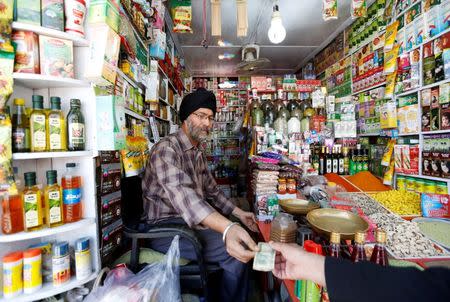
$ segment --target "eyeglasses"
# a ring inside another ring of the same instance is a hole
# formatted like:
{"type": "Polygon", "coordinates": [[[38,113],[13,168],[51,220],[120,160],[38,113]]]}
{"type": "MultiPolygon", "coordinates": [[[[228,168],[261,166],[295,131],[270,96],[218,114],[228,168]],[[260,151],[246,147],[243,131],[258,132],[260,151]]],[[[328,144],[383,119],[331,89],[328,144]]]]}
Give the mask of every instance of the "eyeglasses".
{"type": "Polygon", "coordinates": [[[207,114],[195,113],[195,112],[191,114],[193,114],[198,118],[203,121],[209,120],[208,121],[214,124],[215,120],[213,116],[205,115],[207,114]]]}

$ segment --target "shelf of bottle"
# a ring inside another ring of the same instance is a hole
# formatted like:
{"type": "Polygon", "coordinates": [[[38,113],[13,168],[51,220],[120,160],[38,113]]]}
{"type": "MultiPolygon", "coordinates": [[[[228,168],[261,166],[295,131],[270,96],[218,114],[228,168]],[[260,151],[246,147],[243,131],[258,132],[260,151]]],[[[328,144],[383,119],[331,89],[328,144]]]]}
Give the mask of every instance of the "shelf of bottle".
{"type": "Polygon", "coordinates": [[[21,232],[13,234],[5,235],[0,235],[0,243],[8,243],[26,240],[45,237],[52,236],[56,234],[71,232],[75,230],[85,228],[90,226],[95,225],[95,218],[85,218],[73,223],[68,223],[57,227],[49,228],[44,228],[40,230],[29,232],[21,232]]]}
{"type": "Polygon", "coordinates": [[[133,117],[134,118],[141,120],[145,122],[147,122],[149,121],[148,117],[147,117],[132,110],[128,108],[125,108],[125,114],[126,114],[133,117]]]}
{"type": "Polygon", "coordinates": [[[140,90],[138,91],[142,94],[144,93],[145,87],[142,83],[138,82],[133,79],[132,79],[121,70],[119,68],[115,69],[117,70],[118,75],[128,82],[128,83],[134,87],[135,88],[140,90]]]}
{"type": "Polygon", "coordinates": [[[63,88],[67,87],[71,88],[80,87],[91,87],[91,82],[76,79],[59,77],[54,76],[50,76],[38,74],[24,73],[13,73],[14,83],[31,89],[54,88],[63,88]]]}
{"type": "Polygon", "coordinates": [[[37,159],[58,158],[63,158],[84,157],[92,157],[94,152],[90,151],[68,151],[66,152],[40,152],[18,153],[13,153],[13,157],[12,155],[13,160],[28,160],[37,159]]]}
{"type": "Polygon", "coordinates": [[[28,294],[22,294],[16,297],[8,299],[6,298],[0,298],[0,302],[12,301],[17,302],[22,302],[35,301],[43,299],[65,292],[94,280],[97,276],[98,272],[93,272],[88,278],[81,280],[77,280],[75,276],[74,276],[66,283],[62,285],[58,286],[53,286],[52,282],[48,282],[44,283],[41,289],[34,293],[28,294]]]}
{"type": "Polygon", "coordinates": [[[446,183],[450,182],[450,179],[439,177],[430,176],[424,175],[419,175],[411,174],[399,173],[395,172],[397,176],[404,176],[409,177],[420,178],[430,180],[437,181],[448,182],[446,183]]]}
{"type": "Polygon", "coordinates": [[[74,46],[86,47],[89,46],[89,41],[85,38],[58,30],[48,28],[31,24],[24,23],[18,22],[12,22],[12,29],[17,30],[30,31],[40,35],[50,36],[50,37],[63,39],[72,41],[74,46]]]}

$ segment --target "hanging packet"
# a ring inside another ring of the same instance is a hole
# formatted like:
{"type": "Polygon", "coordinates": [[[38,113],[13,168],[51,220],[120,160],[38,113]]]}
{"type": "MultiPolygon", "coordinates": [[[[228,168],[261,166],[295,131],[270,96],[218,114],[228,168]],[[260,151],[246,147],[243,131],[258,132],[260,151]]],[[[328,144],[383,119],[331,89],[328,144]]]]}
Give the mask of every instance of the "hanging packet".
{"type": "Polygon", "coordinates": [[[392,50],[392,49],[394,46],[395,41],[397,34],[398,27],[399,25],[399,21],[395,21],[395,22],[386,27],[385,42],[384,51],[386,52],[392,50]]]}
{"type": "Polygon", "coordinates": [[[338,18],[338,9],[337,0],[323,0],[323,19],[326,21],[336,19],[338,18]]]}
{"type": "Polygon", "coordinates": [[[351,15],[352,19],[354,19],[367,16],[367,8],[366,1],[364,0],[352,0],[351,7],[351,15]]]}
{"type": "Polygon", "coordinates": [[[385,54],[385,61],[384,70],[384,74],[387,75],[394,73],[397,69],[397,62],[398,54],[400,47],[401,46],[397,45],[390,51],[385,54]]]}
{"type": "Polygon", "coordinates": [[[173,32],[178,33],[192,33],[193,31],[191,26],[192,16],[192,9],[191,0],[171,0],[170,2],[171,6],[171,10],[173,22],[174,23],[173,32]]]}

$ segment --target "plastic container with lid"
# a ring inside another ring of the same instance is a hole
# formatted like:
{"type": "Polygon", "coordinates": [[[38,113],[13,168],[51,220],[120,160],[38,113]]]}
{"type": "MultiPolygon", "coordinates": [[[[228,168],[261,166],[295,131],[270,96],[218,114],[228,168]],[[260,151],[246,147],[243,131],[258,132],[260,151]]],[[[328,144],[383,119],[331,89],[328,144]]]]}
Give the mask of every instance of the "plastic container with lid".
{"type": "Polygon", "coordinates": [[[423,179],[416,179],[415,184],[415,192],[420,193],[424,193],[425,189],[425,180],[423,179]]]}
{"type": "Polygon", "coordinates": [[[42,286],[42,254],[41,249],[37,248],[33,248],[23,252],[23,283],[24,293],[28,294],[33,293],[40,289],[42,286]]]}
{"type": "Polygon", "coordinates": [[[430,180],[425,180],[425,184],[424,193],[436,193],[436,183],[434,181],[430,180]]]}
{"type": "Polygon", "coordinates": [[[436,188],[436,192],[434,193],[439,194],[445,195],[449,193],[448,192],[447,183],[445,182],[438,181],[440,182],[437,182],[436,188]]]}
{"type": "Polygon", "coordinates": [[[402,191],[406,191],[406,178],[403,176],[397,176],[396,182],[396,186],[397,190],[402,191]]]}
{"type": "Polygon", "coordinates": [[[23,252],[14,252],[6,255],[2,258],[3,264],[3,294],[5,298],[10,298],[15,297],[21,294],[23,290],[23,278],[22,274],[23,270],[23,252]]]}
{"type": "Polygon", "coordinates": [[[292,243],[296,242],[296,237],[297,225],[295,221],[293,220],[293,216],[289,214],[285,213],[279,213],[275,218],[272,223],[270,239],[274,241],[279,242],[288,243],[292,243]]]}
{"type": "Polygon", "coordinates": [[[92,267],[90,247],[90,237],[85,237],[78,239],[75,243],[75,260],[76,280],[83,280],[89,277],[92,273],[92,267]]]}
{"type": "Polygon", "coordinates": [[[406,177],[406,190],[412,192],[414,192],[416,188],[415,181],[416,181],[414,177],[406,177]]]}
{"type": "Polygon", "coordinates": [[[69,281],[71,273],[70,272],[70,265],[69,246],[68,242],[57,242],[52,247],[52,262],[53,284],[54,286],[58,286],[63,284],[69,281]]]}

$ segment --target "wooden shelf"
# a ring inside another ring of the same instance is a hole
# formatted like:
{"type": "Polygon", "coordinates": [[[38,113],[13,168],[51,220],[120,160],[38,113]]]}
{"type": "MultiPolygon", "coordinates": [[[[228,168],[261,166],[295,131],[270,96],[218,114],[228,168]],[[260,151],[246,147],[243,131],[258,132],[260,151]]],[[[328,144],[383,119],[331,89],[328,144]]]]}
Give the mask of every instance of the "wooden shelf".
{"type": "Polygon", "coordinates": [[[54,88],[61,88],[65,87],[69,88],[86,87],[90,87],[91,83],[87,81],[80,80],[69,78],[64,78],[52,76],[48,76],[39,74],[19,73],[13,73],[14,83],[31,89],[54,88]]]}
{"type": "Polygon", "coordinates": [[[40,35],[44,35],[56,38],[70,40],[73,42],[74,46],[85,47],[89,46],[89,41],[86,39],[72,34],[57,30],[44,27],[31,24],[22,23],[18,22],[13,22],[11,27],[15,30],[19,30],[30,31],[36,33],[40,35]]]}
{"type": "Polygon", "coordinates": [[[55,286],[50,282],[43,283],[43,287],[36,292],[31,294],[22,294],[16,297],[8,299],[4,298],[0,298],[0,302],[5,302],[9,301],[20,302],[36,301],[68,291],[72,289],[80,286],[95,279],[96,279],[98,272],[94,272],[87,278],[83,280],[77,280],[75,276],[72,277],[71,280],[64,284],[59,286],[55,286]]]}
{"type": "Polygon", "coordinates": [[[96,224],[94,218],[86,218],[76,222],[72,223],[68,223],[58,227],[50,228],[45,228],[37,231],[27,232],[20,232],[15,234],[5,235],[0,235],[0,243],[9,243],[26,240],[37,238],[52,236],[56,234],[71,232],[75,230],[88,227],[96,224]]]}
{"type": "Polygon", "coordinates": [[[59,158],[63,158],[84,157],[92,157],[94,152],[90,151],[68,151],[66,152],[40,152],[18,153],[13,153],[13,157],[12,155],[13,160],[29,160],[38,159],[59,158]]]}

